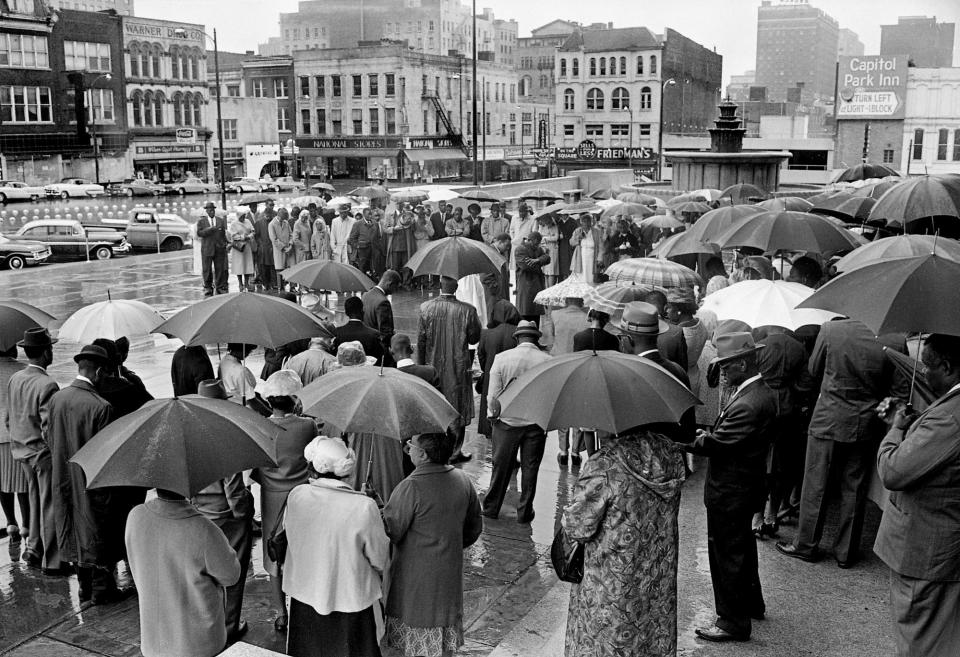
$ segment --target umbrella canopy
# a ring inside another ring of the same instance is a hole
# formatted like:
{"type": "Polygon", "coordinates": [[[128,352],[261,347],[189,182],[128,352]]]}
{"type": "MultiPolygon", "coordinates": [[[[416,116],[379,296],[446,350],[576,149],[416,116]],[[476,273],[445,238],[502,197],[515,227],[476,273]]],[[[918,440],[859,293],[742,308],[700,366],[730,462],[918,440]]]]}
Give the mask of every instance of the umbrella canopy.
{"type": "Polygon", "coordinates": [[[643,219],[640,223],[641,226],[650,226],[662,229],[673,229],[683,227],[685,224],[674,216],[666,215],[655,215],[643,219]]]}
{"type": "Polygon", "coordinates": [[[768,211],[789,211],[806,212],[811,210],[814,204],[803,198],[791,196],[781,197],[772,198],[758,203],[755,205],[768,211]]]}
{"type": "Polygon", "coordinates": [[[920,361],[907,355],[884,346],[883,350],[885,355],[894,365],[897,371],[901,373],[902,377],[913,382],[913,389],[910,402],[912,402],[916,411],[921,412],[927,408],[937,397],[926,383],[925,376],[926,366],[920,361]]]}
{"type": "Polygon", "coordinates": [[[459,194],[451,189],[439,187],[433,187],[427,190],[428,196],[427,200],[432,202],[447,201],[460,198],[459,194]]]}
{"type": "Polygon", "coordinates": [[[695,192],[685,192],[667,200],[666,204],[669,208],[682,203],[693,202],[705,202],[709,199],[695,192]]]}
{"type": "Polygon", "coordinates": [[[459,415],[441,393],[424,380],[396,369],[359,366],[332,371],[303,388],[298,397],[305,413],[322,418],[326,422],[345,432],[372,433],[402,440],[421,433],[443,432],[459,415]]]}
{"type": "Polygon", "coordinates": [[[42,310],[24,302],[12,300],[2,300],[0,304],[0,351],[6,351],[14,347],[16,343],[24,338],[24,331],[33,328],[46,328],[57,319],[54,316],[42,310]]]}
{"type": "Polygon", "coordinates": [[[391,195],[385,188],[377,186],[363,186],[354,189],[347,193],[348,196],[352,196],[363,197],[371,199],[389,199],[391,195]]]}
{"type": "Polygon", "coordinates": [[[559,202],[552,203],[536,211],[532,215],[532,219],[538,219],[541,217],[555,213],[561,212],[569,207],[567,204],[562,201],[557,201],[559,202]]]}
{"type": "Polygon", "coordinates": [[[149,305],[135,300],[109,300],[92,304],[78,310],[65,321],[59,330],[58,337],[63,340],[83,344],[91,343],[98,338],[114,340],[124,336],[135,336],[146,335],[152,332],[158,324],[164,321],[164,317],[149,305]]]}
{"type": "Polygon", "coordinates": [[[351,212],[355,214],[357,212],[369,206],[365,203],[361,203],[354,199],[344,196],[338,196],[340,197],[335,197],[328,201],[326,207],[338,210],[341,205],[351,205],[351,212]]]}
{"type": "Polygon", "coordinates": [[[839,190],[831,188],[832,189],[826,189],[817,194],[806,198],[809,202],[813,203],[815,207],[820,203],[827,199],[832,197],[835,195],[843,193],[848,193],[853,190],[839,190]]]}
{"type": "Polygon", "coordinates": [[[305,210],[311,203],[315,205],[319,208],[325,207],[325,202],[323,198],[315,195],[305,195],[296,198],[290,201],[290,205],[299,207],[305,210]]]}
{"type": "Polygon", "coordinates": [[[883,178],[889,176],[895,176],[899,177],[899,172],[891,167],[882,164],[868,163],[861,163],[843,171],[834,178],[832,182],[851,182],[876,178],[883,178]]]}
{"type": "Polygon", "coordinates": [[[270,200],[273,200],[273,197],[262,193],[254,193],[246,195],[239,200],[235,205],[249,205],[263,203],[270,200]]]}
{"type": "Polygon", "coordinates": [[[619,285],[613,282],[606,282],[591,288],[584,293],[584,305],[590,309],[606,313],[616,320],[623,312],[626,304],[635,301],[641,301],[643,296],[655,288],[649,285],[619,285]]]}
{"type": "Polygon", "coordinates": [[[311,186],[310,189],[323,190],[330,191],[328,192],[335,193],[336,191],[334,186],[329,183],[321,182],[322,183],[317,183],[311,186]]]}
{"type": "Polygon", "coordinates": [[[330,290],[340,292],[366,292],[377,284],[364,273],[351,265],[330,261],[308,260],[282,271],[284,280],[303,285],[314,290],[330,290]]]}
{"type": "Polygon", "coordinates": [[[655,258],[631,258],[618,261],[610,265],[605,272],[610,281],[620,284],[648,285],[662,288],[691,287],[704,284],[701,277],[692,269],[671,261],[655,258]]]}
{"type": "Polygon", "coordinates": [[[282,429],[253,411],[229,401],[190,395],[179,398],[152,400],[136,411],[113,422],[98,433],[70,459],[83,469],[89,488],[124,486],[167,489],[189,497],[214,482],[250,468],[276,466],[276,437],[282,429]]]}
{"type": "Polygon", "coordinates": [[[617,199],[626,203],[632,203],[644,205],[663,205],[665,202],[657,197],[637,191],[626,191],[615,196],[617,199]]]}
{"type": "Polygon", "coordinates": [[[602,210],[593,199],[585,199],[572,203],[566,204],[562,201],[558,201],[546,207],[555,207],[559,206],[559,213],[566,215],[576,215],[590,212],[591,213],[601,212],[602,210]]]}
{"type": "Polygon", "coordinates": [[[412,189],[397,191],[390,193],[391,200],[397,203],[419,203],[429,199],[429,194],[426,190],[412,189]]]}
{"type": "Polygon", "coordinates": [[[650,252],[650,256],[665,259],[669,259],[685,255],[702,254],[716,255],[721,251],[717,245],[699,240],[690,236],[690,230],[667,237],[662,241],[650,252]]]}
{"type": "Polygon", "coordinates": [[[563,195],[552,190],[538,187],[529,189],[523,192],[519,196],[519,198],[524,199],[547,200],[563,200],[563,195]]]}
{"type": "Polygon", "coordinates": [[[796,306],[813,294],[814,290],[802,284],[782,281],[756,280],[748,280],[739,282],[714,292],[705,298],[701,309],[713,311],[719,320],[740,320],[752,327],[769,326],[779,326],[791,330],[807,325],[820,325],[839,315],[831,311],[808,309],[797,310],[796,306]]]}
{"type": "Polygon", "coordinates": [[[685,233],[693,239],[706,242],[710,242],[723,232],[736,223],[763,210],[754,205],[737,205],[719,208],[704,214],[698,218],[694,225],[689,228],[685,233]]]}
{"type": "Polygon", "coordinates": [[[483,190],[478,189],[465,192],[459,194],[460,198],[472,201],[481,202],[499,202],[500,199],[483,190]]]}
{"type": "Polygon", "coordinates": [[[905,227],[914,222],[924,219],[945,219],[954,221],[960,218],[960,175],[929,175],[909,179],[890,188],[878,201],[871,210],[869,217],[870,221],[881,220],[888,225],[894,224],[905,227]]]}
{"type": "Polygon", "coordinates": [[[866,265],[898,258],[935,254],[960,263],[960,242],[928,235],[902,235],[880,239],[866,244],[856,249],[839,260],[836,264],[837,271],[846,272],[866,265]]]}
{"type": "Polygon", "coordinates": [[[501,416],[537,425],[546,430],[574,426],[585,426],[616,433],[644,424],[678,422],[685,411],[699,403],[698,399],[665,369],[647,359],[611,351],[583,351],[557,356],[526,371],[510,384],[500,396],[501,416]]]}
{"type": "Polygon", "coordinates": [[[960,335],[960,304],[947,300],[955,300],[960,284],[960,263],[938,255],[929,254],[868,264],[840,275],[826,284],[803,302],[799,307],[831,310],[861,321],[877,334],[916,331],[960,335]]]}
{"type": "Polygon", "coordinates": [[[760,249],[768,255],[782,251],[804,251],[827,255],[856,248],[862,243],[861,238],[821,216],[809,213],[793,212],[763,212],[747,218],[732,226],[714,240],[722,248],[749,247],[760,249]]]}
{"type": "Polygon", "coordinates": [[[601,218],[622,217],[636,217],[645,218],[653,215],[654,211],[650,206],[633,202],[618,201],[611,204],[603,210],[601,218]]]}
{"type": "Polygon", "coordinates": [[[904,180],[898,177],[896,178],[888,178],[871,183],[857,188],[846,190],[855,196],[860,196],[869,197],[877,200],[883,196],[887,191],[904,180]]]}
{"type": "Polygon", "coordinates": [[[614,198],[621,192],[617,189],[611,188],[602,188],[591,192],[588,196],[591,198],[598,200],[605,200],[614,198]]]}
{"type": "Polygon", "coordinates": [[[565,306],[565,298],[576,298],[583,299],[592,286],[585,282],[581,274],[573,273],[567,278],[560,282],[537,293],[534,299],[535,303],[545,306],[565,306]]]}
{"type": "Polygon", "coordinates": [[[496,249],[480,241],[461,237],[449,237],[431,242],[426,246],[418,250],[405,266],[413,271],[412,276],[435,274],[459,279],[470,274],[499,273],[505,261],[496,249]]]}
{"type": "Polygon", "coordinates": [[[690,193],[701,197],[708,202],[716,201],[720,199],[723,193],[722,190],[711,188],[703,188],[690,193]]]}
{"type": "Polygon", "coordinates": [[[274,296],[241,292],[212,296],[185,308],[155,328],[154,332],[172,335],[182,340],[186,346],[192,346],[217,343],[241,343],[276,348],[303,338],[318,336],[330,336],[317,317],[309,311],[294,303],[274,296]]]}
{"type": "Polygon", "coordinates": [[[687,202],[678,203],[670,206],[675,213],[694,214],[704,214],[714,209],[708,204],[701,201],[685,201],[687,202]]]}
{"type": "Polygon", "coordinates": [[[739,183],[730,186],[723,190],[720,198],[730,198],[734,205],[747,204],[755,203],[758,199],[763,200],[770,198],[770,194],[754,185],[745,183],[739,183]]]}
{"type": "Polygon", "coordinates": [[[853,223],[860,223],[867,220],[871,209],[876,203],[875,199],[863,196],[857,196],[844,192],[839,192],[816,202],[810,212],[838,218],[853,223]]]}

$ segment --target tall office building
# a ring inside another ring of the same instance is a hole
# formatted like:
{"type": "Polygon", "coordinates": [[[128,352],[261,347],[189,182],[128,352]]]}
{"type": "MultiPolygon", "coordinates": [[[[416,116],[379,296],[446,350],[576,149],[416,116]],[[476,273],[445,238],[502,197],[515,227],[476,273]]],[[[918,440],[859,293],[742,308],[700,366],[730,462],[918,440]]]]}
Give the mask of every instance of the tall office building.
{"type": "Polygon", "coordinates": [[[119,15],[130,16],[134,16],[134,0],[47,0],[48,7],[55,9],[67,9],[83,11],[94,11],[115,10],[119,15]]]}
{"type": "Polygon", "coordinates": [[[953,62],[953,53],[955,34],[955,23],[937,23],[936,17],[908,16],[910,17],[899,17],[897,25],[881,25],[880,55],[896,55],[905,54],[914,66],[922,68],[932,68],[951,67],[953,62]]]}
{"type": "Polygon", "coordinates": [[[856,32],[853,31],[848,28],[841,28],[839,32],[838,49],[838,56],[863,56],[865,52],[865,47],[856,32]]]}
{"type": "Polygon", "coordinates": [[[756,62],[756,85],[767,87],[767,98],[773,101],[796,100],[806,103],[833,98],[840,28],[837,21],[823,11],[812,6],[805,0],[763,0],[758,10],[756,62]]]}

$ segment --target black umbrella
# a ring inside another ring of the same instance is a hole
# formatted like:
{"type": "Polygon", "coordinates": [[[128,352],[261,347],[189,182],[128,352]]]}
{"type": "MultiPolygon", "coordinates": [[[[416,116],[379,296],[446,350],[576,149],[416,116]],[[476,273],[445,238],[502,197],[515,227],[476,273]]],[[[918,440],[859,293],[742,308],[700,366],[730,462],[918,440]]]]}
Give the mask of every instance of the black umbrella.
{"type": "Polygon", "coordinates": [[[540,187],[529,189],[520,194],[520,199],[549,200],[563,200],[563,195],[552,190],[540,187]]]}
{"type": "Polygon", "coordinates": [[[960,176],[946,174],[921,176],[904,181],[891,188],[879,199],[870,212],[869,217],[871,221],[882,221],[888,226],[905,228],[909,232],[922,232],[925,227],[933,232],[955,229],[960,223],[960,176]]]}
{"type": "Polygon", "coordinates": [[[844,192],[840,192],[817,202],[809,212],[836,217],[850,223],[860,223],[866,221],[872,208],[876,203],[875,199],[864,196],[857,196],[844,192]]]}
{"type": "Polygon", "coordinates": [[[46,328],[57,319],[54,316],[40,309],[20,301],[6,300],[0,302],[0,351],[6,351],[15,346],[17,342],[23,339],[25,330],[33,328],[46,328]]]}
{"type": "Polygon", "coordinates": [[[460,198],[478,202],[499,202],[500,199],[483,190],[478,189],[460,193],[459,192],[460,198]]]}
{"type": "Polygon", "coordinates": [[[737,223],[713,240],[722,248],[733,248],[750,247],[760,249],[768,255],[782,251],[804,251],[828,255],[834,253],[853,250],[862,243],[859,237],[845,228],[839,227],[824,217],[804,212],[763,212],[749,217],[737,223]]]}
{"type": "Polygon", "coordinates": [[[889,176],[900,176],[899,172],[891,167],[883,164],[867,163],[862,163],[847,169],[834,178],[833,182],[854,182],[860,180],[865,180],[879,178],[883,178],[889,176]]]}
{"type": "Polygon", "coordinates": [[[458,279],[471,274],[493,273],[498,275],[505,261],[498,251],[481,241],[460,237],[449,237],[431,242],[417,251],[405,266],[412,270],[412,276],[435,274],[458,279]]]}
{"type": "Polygon", "coordinates": [[[730,186],[723,190],[720,198],[730,198],[734,205],[746,204],[750,204],[770,198],[770,194],[754,185],[746,183],[739,183],[730,186]]]}

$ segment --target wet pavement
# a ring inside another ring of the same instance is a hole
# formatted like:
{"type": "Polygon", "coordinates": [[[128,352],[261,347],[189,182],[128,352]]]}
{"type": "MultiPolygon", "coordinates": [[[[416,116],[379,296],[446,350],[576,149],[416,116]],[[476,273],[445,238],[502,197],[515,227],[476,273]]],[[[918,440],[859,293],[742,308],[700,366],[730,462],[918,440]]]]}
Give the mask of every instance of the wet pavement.
{"type": "MultiPolygon", "coordinates": [[[[761,577],[767,604],[767,619],[754,624],[753,640],[746,644],[707,645],[693,638],[695,628],[713,621],[713,602],[707,558],[706,523],[702,500],[703,470],[701,466],[685,484],[680,513],[678,653],[685,657],[721,655],[764,655],[870,657],[893,652],[888,619],[887,570],[870,550],[879,520],[879,511],[870,504],[862,547],[866,559],[851,570],[840,570],[831,557],[812,565],[779,556],[771,539],[759,543],[761,577]]],[[[464,626],[467,641],[460,654],[501,656],[561,656],[569,585],[558,582],[549,564],[549,548],[558,518],[576,481],[576,473],[557,466],[557,440],[551,435],[540,471],[534,521],[526,526],[515,522],[516,487],[510,487],[499,521],[486,521],[483,535],[464,555],[464,626]]],[[[0,539],[0,654],[35,657],[138,656],[139,621],[136,598],[106,608],[79,604],[76,578],[47,578],[19,561],[21,545],[0,539]]],[[[83,306],[106,299],[108,288],[113,298],[137,298],[167,314],[203,297],[190,253],[169,253],[103,262],[58,264],[17,272],[0,272],[0,297],[29,301],[62,319],[83,306]]],[[[272,629],[276,611],[271,605],[268,578],[262,567],[260,542],[257,538],[243,611],[250,627],[245,642],[283,653],[284,639],[272,629]]],[[[172,395],[169,361],[179,342],[156,336],[133,340],[128,366],[142,376],[148,389],[157,397],[172,395]]],[[[490,481],[490,450],[486,440],[475,433],[475,425],[468,430],[466,449],[474,453],[474,460],[463,466],[482,495],[490,481]]],[[[415,338],[417,305],[428,297],[406,292],[393,298],[397,328],[415,338]]],[[[60,341],[55,347],[55,361],[49,372],[62,384],[68,384],[76,372],[71,358],[80,346],[60,341]]],[[[827,523],[823,545],[829,546],[836,531],[835,508],[827,523]]],[[[258,374],[263,355],[253,354],[249,367],[258,374]]],[[[792,538],[794,526],[781,528],[781,537],[792,538]]]]}

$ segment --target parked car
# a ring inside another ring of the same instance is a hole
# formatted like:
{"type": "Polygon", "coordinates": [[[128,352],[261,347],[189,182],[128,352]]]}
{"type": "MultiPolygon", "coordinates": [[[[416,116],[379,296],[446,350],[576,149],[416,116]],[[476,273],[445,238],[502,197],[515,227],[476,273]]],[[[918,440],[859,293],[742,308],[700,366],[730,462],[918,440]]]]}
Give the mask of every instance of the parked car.
{"type": "Polygon", "coordinates": [[[103,186],[81,178],[65,178],[58,183],[49,184],[44,187],[44,192],[47,198],[54,198],[58,197],[65,200],[71,198],[76,198],[97,197],[105,194],[105,190],[103,186]]]}
{"type": "Polygon", "coordinates": [[[265,185],[267,190],[278,192],[293,191],[299,191],[305,188],[304,183],[291,177],[288,176],[284,177],[280,177],[269,180],[265,179],[260,182],[265,185]]]}
{"type": "Polygon", "coordinates": [[[267,183],[254,178],[243,177],[245,178],[233,178],[226,183],[226,192],[247,193],[261,192],[267,189],[267,183]]]}
{"type": "Polygon", "coordinates": [[[23,182],[0,180],[0,203],[6,203],[13,200],[37,201],[45,196],[45,192],[44,188],[35,186],[30,186],[23,182]]]}
{"type": "MultiPolygon", "coordinates": [[[[162,213],[151,207],[137,206],[130,211],[125,230],[127,240],[133,249],[151,250],[156,251],[158,243],[161,251],[175,251],[194,244],[189,223],[176,214],[162,213]]],[[[92,224],[85,224],[89,228],[93,228],[92,224]]]]}
{"type": "Polygon", "coordinates": [[[125,196],[129,197],[140,196],[155,196],[166,193],[166,186],[146,180],[133,178],[129,178],[120,183],[108,185],[107,192],[112,196],[125,196]]]}
{"type": "Polygon", "coordinates": [[[27,265],[34,265],[39,264],[47,260],[51,254],[50,248],[42,242],[25,240],[19,241],[12,240],[6,236],[0,235],[0,266],[13,270],[23,269],[27,265]]]}
{"type": "Polygon", "coordinates": [[[176,193],[181,195],[192,194],[206,194],[219,193],[220,189],[219,185],[212,183],[207,183],[195,177],[186,177],[165,185],[167,193],[176,193]]]}
{"type": "Polygon", "coordinates": [[[15,235],[9,236],[10,241],[29,242],[41,242],[48,246],[53,256],[76,257],[88,257],[101,260],[111,259],[114,255],[129,253],[131,249],[124,232],[106,228],[85,227],[78,220],[44,219],[28,222],[15,235]]]}

